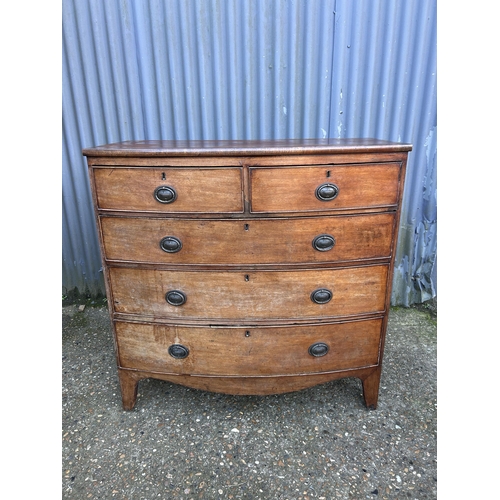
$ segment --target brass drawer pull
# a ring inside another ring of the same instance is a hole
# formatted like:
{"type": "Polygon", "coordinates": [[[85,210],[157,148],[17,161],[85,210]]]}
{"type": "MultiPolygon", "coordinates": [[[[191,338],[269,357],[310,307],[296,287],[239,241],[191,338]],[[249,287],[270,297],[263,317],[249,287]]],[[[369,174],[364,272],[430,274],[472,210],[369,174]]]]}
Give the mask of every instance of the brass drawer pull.
{"type": "Polygon", "coordinates": [[[326,343],[320,342],[312,344],[309,348],[308,351],[310,355],[315,357],[319,357],[323,356],[327,354],[329,350],[329,347],[326,343]]]}
{"type": "Polygon", "coordinates": [[[168,349],[168,353],[174,358],[178,359],[182,359],[186,358],[189,354],[189,349],[183,345],[181,344],[172,344],[168,349]]]}
{"type": "Polygon", "coordinates": [[[160,248],[164,251],[168,253],[175,253],[180,251],[182,247],[182,242],[177,238],[172,236],[168,236],[163,238],[160,242],[160,248]]]}
{"type": "Polygon", "coordinates": [[[317,198],[322,201],[330,201],[336,198],[339,193],[339,187],[334,184],[326,183],[321,185],[317,188],[315,193],[317,198]]]}
{"type": "Polygon", "coordinates": [[[173,290],[168,292],[167,292],[165,296],[166,301],[171,305],[175,306],[179,306],[183,305],[186,301],[187,299],[186,295],[182,292],[177,290],[173,290]]]}
{"type": "Polygon", "coordinates": [[[312,292],[310,297],[312,301],[318,304],[324,304],[329,302],[332,298],[332,293],[330,290],[323,288],[316,290],[312,292]]]}
{"type": "Polygon", "coordinates": [[[166,204],[174,202],[176,200],[177,196],[175,189],[169,186],[161,186],[156,188],[154,192],[154,197],[158,202],[166,204]]]}
{"type": "Polygon", "coordinates": [[[317,250],[322,252],[331,250],[334,246],[336,242],[334,237],[330,235],[326,234],[322,234],[315,237],[312,243],[313,247],[317,250]]]}

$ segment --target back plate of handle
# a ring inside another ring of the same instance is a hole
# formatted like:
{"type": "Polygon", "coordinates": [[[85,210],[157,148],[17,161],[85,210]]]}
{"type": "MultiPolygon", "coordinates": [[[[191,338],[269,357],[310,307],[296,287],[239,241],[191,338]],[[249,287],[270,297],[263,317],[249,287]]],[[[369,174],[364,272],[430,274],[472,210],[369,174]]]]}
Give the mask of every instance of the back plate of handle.
{"type": "Polygon", "coordinates": [[[317,187],[315,193],[317,198],[321,201],[330,201],[336,198],[339,193],[339,189],[337,185],[330,183],[325,183],[317,187]]]}

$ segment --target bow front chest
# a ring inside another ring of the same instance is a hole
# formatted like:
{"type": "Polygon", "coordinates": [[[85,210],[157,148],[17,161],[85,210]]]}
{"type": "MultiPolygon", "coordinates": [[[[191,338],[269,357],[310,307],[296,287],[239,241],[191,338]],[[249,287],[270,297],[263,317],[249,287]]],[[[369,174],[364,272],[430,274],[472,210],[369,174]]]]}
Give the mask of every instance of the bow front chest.
{"type": "Polygon", "coordinates": [[[108,303],[114,335],[123,407],[131,410],[136,402],[138,382],[145,378],[156,378],[203,390],[242,395],[260,395],[290,392],[344,377],[361,378],[365,405],[376,409],[407,157],[412,145],[368,139],[327,139],[317,140],[235,141],[130,141],[85,149],[101,248],[108,303]]]}

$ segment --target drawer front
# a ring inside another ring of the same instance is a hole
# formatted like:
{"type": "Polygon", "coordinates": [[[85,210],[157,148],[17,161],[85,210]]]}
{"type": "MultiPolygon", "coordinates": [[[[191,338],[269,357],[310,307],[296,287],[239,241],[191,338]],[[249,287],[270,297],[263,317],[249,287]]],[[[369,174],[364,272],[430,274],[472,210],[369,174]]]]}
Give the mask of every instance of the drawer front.
{"type": "Polygon", "coordinates": [[[311,271],[215,271],[200,272],[192,271],[166,271],[120,268],[111,268],[109,272],[114,300],[114,308],[117,313],[141,314],[160,318],[232,321],[258,320],[331,317],[384,311],[388,269],[387,264],[363,267],[311,271]]]}
{"type": "Polygon", "coordinates": [[[338,324],[267,328],[197,328],[117,322],[116,328],[120,365],[125,368],[168,373],[201,375],[248,376],[282,375],[323,372],[364,367],[377,364],[378,360],[382,320],[375,319],[338,324]]]}
{"type": "Polygon", "coordinates": [[[250,169],[251,197],[251,210],[256,213],[261,212],[327,211],[334,210],[396,206],[398,202],[399,175],[401,167],[400,163],[382,163],[384,164],[322,166],[312,167],[308,166],[286,167],[256,167],[250,169]]]}
{"type": "Polygon", "coordinates": [[[170,213],[193,213],[214,212],[226,213],[243,211],[242,178],[241,168],[113,168],[95,167],[94,172],[97,202],[100,209],[170,213]]]}
{"type": "Polygon", "coordinates": [[[328,262],[362,259],[388,258],[391,254],[392,235],[395,217],[393,213],[356,216],[319,217],[287,220],[282,219],[212,220],[151,219],[111,217],[101,217],[102,231],[105,253],[108,260],[148,263],[224,265],[251,264],[282,264],[328,262]]]}

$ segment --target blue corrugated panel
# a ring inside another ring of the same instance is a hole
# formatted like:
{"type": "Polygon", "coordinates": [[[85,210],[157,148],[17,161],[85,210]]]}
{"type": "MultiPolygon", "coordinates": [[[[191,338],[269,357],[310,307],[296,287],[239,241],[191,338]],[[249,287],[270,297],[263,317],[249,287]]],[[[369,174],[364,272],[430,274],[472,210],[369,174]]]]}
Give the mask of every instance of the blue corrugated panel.
{"type": "Polygon", "coordinates": [[[354,1],[314,0],[169,0],[133,1],[63,0],[63,287],[103,291],[100,258],[82,148],[129,139],[248,139],[330,137],[372,137],[414,143],[410,159],[392,303],[407,304],[423,300],[435,294],[436,213],[435,180],[436,148],[436,46],[436,0],[362,0],[354,1]]]}

